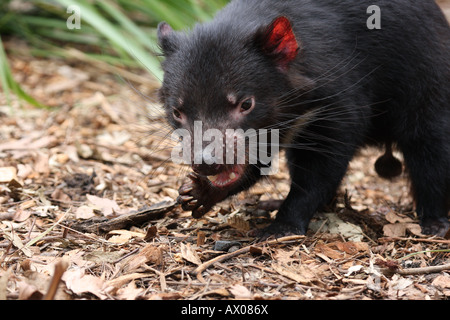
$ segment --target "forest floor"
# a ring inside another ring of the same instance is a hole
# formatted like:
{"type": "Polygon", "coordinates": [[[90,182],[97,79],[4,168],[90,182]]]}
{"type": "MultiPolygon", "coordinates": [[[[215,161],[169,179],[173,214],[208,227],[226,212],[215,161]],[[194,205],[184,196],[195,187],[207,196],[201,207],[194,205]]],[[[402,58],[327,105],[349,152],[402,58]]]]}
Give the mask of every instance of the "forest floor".
{"type": "MultiPolygon", "coordinates": [[[[390,182],[375,175],[374,163],[381,151],[366,148],[353,160],[332,207],[316,215],[306,236],[287,237],[260,243],[248,235],[250,230],[266,225],[276,213],[255,209],[259,201],[285,197],[289,189],[289,177],[286,169],[259,183],[250,190],[221,203],[200,220],[194,219],[175,204],[178,189],[191,169],[170,163],[170,131],[164,121],[161,108],[155,101],[157,86],[143,73],[120,74],[106,66],[94,65],[78,60],[39,59],[32,57],[27,46],[18,39],[10,39],[6,43],[15,79],[36,99],[50,106],[50,110],[33,108],[12,97],[10,101],[0,92],[0,299],[96,299],[209,300],[241,299],[260,300],[308,299],[315,300],[409,299],[448,300],[450,296],[450,240],[422,235],[413,206],[406,174],[390,182]]],[[[450,0],[442,3],[450,11],[450,0]]]]}

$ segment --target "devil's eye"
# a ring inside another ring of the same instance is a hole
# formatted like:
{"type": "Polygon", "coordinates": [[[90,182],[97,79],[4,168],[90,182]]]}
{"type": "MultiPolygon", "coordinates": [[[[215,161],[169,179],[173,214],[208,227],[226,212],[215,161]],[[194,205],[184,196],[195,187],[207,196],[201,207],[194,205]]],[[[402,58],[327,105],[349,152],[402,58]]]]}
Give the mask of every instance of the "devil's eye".
{"type": "Polygon", "coordinates": [[[182,119],[182,115],[180,111],[178,109],[174,109],[173,111],[173,115],[175,119],[180,120],[182,119]]]}
{"type": "Polygon", "coordinates": [[[240,105],[241,112],[248,112],[252,110],[254,108],[255,104],[255,100],[252,96],[251,98],[248,98],[242,101],[240,105]]]}
{"type": "Polygon", "coordinates": [[[252,106],[252,102],[251,99],[247,99],[249,100],[244,101],[241,106],[241,109],[245,111],[249,110],[249,108],[250,110],[252,106]]]}

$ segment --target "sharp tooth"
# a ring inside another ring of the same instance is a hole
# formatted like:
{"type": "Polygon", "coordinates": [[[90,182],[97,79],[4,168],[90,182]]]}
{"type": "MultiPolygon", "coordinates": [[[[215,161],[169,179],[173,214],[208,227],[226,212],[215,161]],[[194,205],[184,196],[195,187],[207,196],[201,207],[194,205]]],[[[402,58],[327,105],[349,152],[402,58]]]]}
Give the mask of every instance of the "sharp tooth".
{"type": "Polygon", "coordinates": [[[218,178],[218,175],[214,175],[216,176],[208,176],[208,178],[211,182],[215,182],[218,178]]]}
{"type": "Polygon", "coordinates": [[[232,171],[229,175],[229,177],[232,181],[233,180],[236,178],[236,174],[233,172],[232,171]]]}

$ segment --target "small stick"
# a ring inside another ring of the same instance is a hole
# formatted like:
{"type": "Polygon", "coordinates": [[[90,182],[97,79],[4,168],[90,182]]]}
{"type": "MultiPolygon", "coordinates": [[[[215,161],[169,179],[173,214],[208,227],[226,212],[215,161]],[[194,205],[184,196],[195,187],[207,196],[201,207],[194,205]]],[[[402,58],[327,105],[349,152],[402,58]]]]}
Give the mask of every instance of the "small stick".
{"type": "Polygon", "coordinates": [[[175,201],[167,202],[163,201],[143,210],[126,214],[110,219],[103,219],[99,221],[95,218],[78,223],[71,226],[74,229],[81,232],[85,232],[97,234],[107,233],[113,230],[122,229],[135,225],[138,225],[152,220],[159,219],[178,205],[175,201]]]}
{"type": "Polygon", "coordinates": [[[391,275],[395,273],[402,275],[414,275],[423,274],[436,273],[447,270],[450,270],[450,264],[445,264],[443,265],[437,266],[433,266],[417,268],[413,268],[398,270],[394,270],[387,268],[383,268],[381,269],[382,273],[387,275],[391,275]]]}
{"type": "Polygon", "coordinates": [[[214,264],[231,258],[249,252],[252,247],[256,247],[259,245],[272,245],[285,242],[302,239],[306,236],[300,235],[295,235],[293,236],[288,236],[280,238],[273,240],[269,240],[259,243],[255,245],[251,245],[240,249],[230,253],[224,254],[220,256],[214,258],[200,265],[195,269],[191,273],[191,275],[196,276],[200,282],[206,282],[201,275],[201,273],[214,264]]]}
{"type": "Polygon", "coordinates": [[[43,300],[53,300],[56,294],[58,287],[60,281],[63,275],[67,268],[68,268],[69,264],[67,260],[63,259],[56,264],[54,274],[51,280],[51,282],[48,290],[46,294],[43,298],[43,300]]]}
{"type": "Polygon", "coordinates": [[[401,241],[411,241],[424,242],[435,243],[450,244],[450,240],[430,239],[412,238],[392,237],[386,237],[378,239],[380,242],[384,242],[401,241]]]}

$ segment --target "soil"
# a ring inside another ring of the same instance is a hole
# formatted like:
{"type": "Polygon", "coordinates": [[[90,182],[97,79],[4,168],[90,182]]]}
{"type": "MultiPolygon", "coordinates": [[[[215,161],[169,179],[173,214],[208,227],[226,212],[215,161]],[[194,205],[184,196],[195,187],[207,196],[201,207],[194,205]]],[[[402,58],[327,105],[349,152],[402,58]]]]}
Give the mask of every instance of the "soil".
{"type": "MultiPolygon", "coordinates": [[[[221,203],[200,220],[194,219],[175,204],[178,190],[191,169],[170,162],[171,133],[156,98],[158,83],[141,71],[122,72],[76,59],[42,59],[33,57],[28,46],[18,39],[9,39],[5,43],[14,77],[27,92],[50,109],[35,108],[12,96],[9,101],[0,92],[0,299],[80,299],[213,300],[258,299],[273,300],[381,300],[447,300],[450,296],[450,240],[422,235],[414,209],[406,173],[389,182],[375,175],[374,164],[381,151],[373,149],[363,149],[352,162],[334,203],[315,217],[306,236],[295,236],[259,243],[249,235],[250,230],[267,225],[277,212],[257,209],[259,201],[284,198],[289,190],[289,177],[286,169],[259,183],[250,190],[221,203]]],[[[450,1],[439,1],[450,17],[450,1]]]]}

